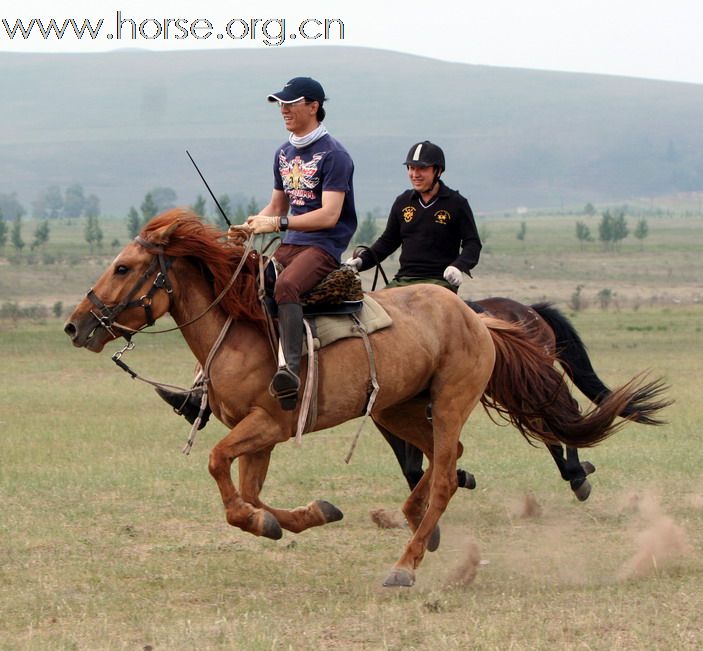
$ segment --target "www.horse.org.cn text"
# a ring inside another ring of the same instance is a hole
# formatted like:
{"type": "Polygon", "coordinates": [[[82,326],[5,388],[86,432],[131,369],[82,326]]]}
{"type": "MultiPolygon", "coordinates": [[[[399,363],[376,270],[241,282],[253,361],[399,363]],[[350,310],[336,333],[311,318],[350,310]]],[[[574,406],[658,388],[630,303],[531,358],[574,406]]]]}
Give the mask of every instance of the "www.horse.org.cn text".
{"type": "Polygon", "coordinates": [[[162,41],[203,40],[254,41],[270,47],[282,46],[286,41],[305,40],[344,41],[345,22],[338,18],[304,18],[300,19],[272,18],[231,18],[219,27],[208,18],[142,18],[128,16],[117,10],[112,32],[103,18],[95,20],[87,19],[66,18],[61,21],[54,18],[1,19],[0,42],[5,36],[9,40],[57,40],[70,39],[92,41],[100,40],[117,41],[162,41]]]}

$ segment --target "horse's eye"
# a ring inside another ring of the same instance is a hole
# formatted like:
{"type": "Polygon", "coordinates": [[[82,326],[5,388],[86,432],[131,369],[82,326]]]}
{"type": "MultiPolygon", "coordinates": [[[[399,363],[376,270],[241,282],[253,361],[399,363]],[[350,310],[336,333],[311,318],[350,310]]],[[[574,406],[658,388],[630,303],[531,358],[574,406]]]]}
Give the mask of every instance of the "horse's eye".
{"type": "Polygon", "coordinates": [[[123,265],[117,265],[115,269],[115,274],[119,275],[123,275],[127,274],[129,270],[127,266],[123,265]]]}

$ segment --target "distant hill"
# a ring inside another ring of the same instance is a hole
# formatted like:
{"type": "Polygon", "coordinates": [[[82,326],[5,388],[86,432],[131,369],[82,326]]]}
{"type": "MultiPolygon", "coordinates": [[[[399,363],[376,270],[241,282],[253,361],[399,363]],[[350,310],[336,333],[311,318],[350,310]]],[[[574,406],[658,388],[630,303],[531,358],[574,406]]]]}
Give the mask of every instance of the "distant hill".
{"type": "Polygon", "coordinates": [[[0,193],[16,192],[26,206],[51,183],[64,187],[77,181],[101,199],[104,213],[123,214],[155,185],[175,188],[180,203],[191,203],[204,189],[183,152],[188,147],[218,195],[227,192],[267,199],[270,193],[273,150],[286,136],[276,107],[267,104],[264,97],[296,74],[318,77],[329,95],[327,127],[345,144],[355,158],[357,203],[362,210],[378,207],[385,210],[407,183],[401,163],[412,142],[428,138],[444,146],[448,160],[447,183],[466,194],[477,211],[572,205],[703,189],[703,86],[607,76],[550,72],[457,64],[384,51],[360,48],[324,47],[167,53],[128,51],[100,54],[0,54],[0,76],[3,94],[0,110],[0,193]]]}

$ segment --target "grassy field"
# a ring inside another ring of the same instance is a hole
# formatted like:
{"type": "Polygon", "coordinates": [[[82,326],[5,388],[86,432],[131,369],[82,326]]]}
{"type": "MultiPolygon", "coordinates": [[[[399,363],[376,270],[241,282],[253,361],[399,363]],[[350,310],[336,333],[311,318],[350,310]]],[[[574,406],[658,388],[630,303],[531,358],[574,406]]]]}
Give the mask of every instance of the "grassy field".
{"type": "MultiPolygon", "coordinates": [[[[0,468],[2,558],[0,564],[0,649],[296,649],[700,649],[703,641],[700,613],[703,606],[703,450],[700,355],[703,309],[699,306],[622,312],[591,310],[573,316],[604,379],[615,385],[645,367],[666,378],[677,404],[666,411],[670,424],[658,429],[630,425],[604,444],[581,455],[597,465],[590,501],[578,504],[543,449],[528,446],[513,429],[497,426],[478,412],[462,434],[466,450],[462,463],[478,476],[477,491],[457,493],[442,521],[442,546],[425,557],[414,589],[390,590],[379,587],[407,538],[406,529],[378,529],[368,515],[374,508],[398,509],[406,492],[394,459],[380,437],[367,426],[350,466],[342,462],[354,432],[354,423],[305,438],[300,449],[290,442],[277,448],[263,496],[272,504],[292,507],[323,497],[345,511],[344,521],[275,542],[252,537],[225,524],[218,492],[207,471],[208,450],[225,432],[217,422],[202,431],[189,458],[180,453],[188,428],[146,386],[129,379],[108,359],[71,348],[57,320],[18,326],[5,323],[0,330],[3,370],[0,412],[4,446],[0,468]],[[482,560],[473,583],[454,581],[476,546],[482,560]],[[525,518],[525,504],[534,499],[542,512],[525,518]]],[[[142,337],[128,361],[145,375],[185,384],[193,362],[177,335],[142,337]]]]}
{"type": "MultiPolygon", "coordinates": [[[[275,542],[250,536],[226,525],[217,488],[207,472],[208,451],[226,431],[217,421],[201,431],[189,458],[180,453],[189,428],[147,386],[132,380],[111,363],[108,351],[99,356],[71,348],[58,318],[0,320],[0,425],[4,445],[0,462],[0,541],[0,650],[153,650],[476,649],[690,650],[703,648],[703,418],[701,356],[703,322],[700,220],[683,217],[652,220],[646,245],[627,240],[620,254],[602,252],[595,242],[582,252],[574,235],[573,218],[545,215],[529,220],[526,242],[516,240],[520,217],[491,218],[480,270],[461,287],[465,296],[505,295],[524,300],[553,299],[567,311],[588,345],[599,374],[612,386],[647,368],[666,379],[676,403],[664,413],[670,424],[655,429],[631,424],[600,446],[581,454],[597,466],[590,500],[578,503],[543,448],[528,446],[514,429],[499,426],[477,411],[461,436],[466,449],[461,463],[478,477],[478,489],[458,492],[443,519],[440,551],[426,555],[412,590],[387,590],[380,585],[408,537],[406,529],[378,529],[369,512],[382,507],[397,516],[407,491],[389,448],[368,424],[350,465],[344,464],[357,422],[305,437],[301,448],[291,443],[277,447],[263,496],[270,504],[291,507],[326,498],[345,512],[344,521],[275,542]],[[575,312],[565,307],[579,284],[589,307],[575,312]],[[597,309],[597,294],[609,287],[615,296],[608,310],[597,309]],[[481,559],[474,581],[457,578],[481,559]]],[[[58,226],[46,251],[65,261],[49,264],[12,263],[0,258],[0,302],[31,304],[76,303],[113,254],[87,257],[80,224],[58,226]]],[[[177,333],[141,338],[126,360],[144,375],[179,384],[189,383],[194,361],[177,333]]],[[[105,225],[106,241],[126,240],[122,223],[105,225]]]]}

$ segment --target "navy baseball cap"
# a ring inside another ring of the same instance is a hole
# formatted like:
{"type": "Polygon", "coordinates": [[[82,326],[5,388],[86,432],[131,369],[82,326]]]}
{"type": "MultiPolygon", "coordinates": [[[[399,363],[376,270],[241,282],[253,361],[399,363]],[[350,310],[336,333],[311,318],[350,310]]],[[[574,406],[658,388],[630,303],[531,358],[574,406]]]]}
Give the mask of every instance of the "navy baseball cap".
{"type": "Polygon", "coordinates": [[[303,99],[307,99],[313,101],[317,101],[322,104],[325,98],[325,93],[320,83],[309,77],[296,77],[287,82],[283,89],[279,92],[268,95],[268,101],[273,102],[291,103],[303,99]]]}

